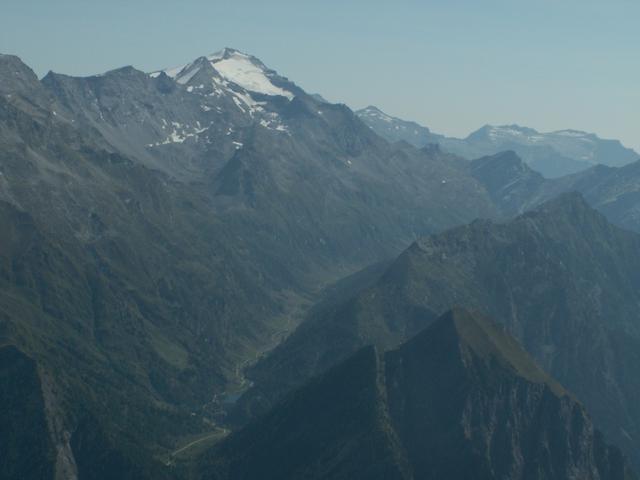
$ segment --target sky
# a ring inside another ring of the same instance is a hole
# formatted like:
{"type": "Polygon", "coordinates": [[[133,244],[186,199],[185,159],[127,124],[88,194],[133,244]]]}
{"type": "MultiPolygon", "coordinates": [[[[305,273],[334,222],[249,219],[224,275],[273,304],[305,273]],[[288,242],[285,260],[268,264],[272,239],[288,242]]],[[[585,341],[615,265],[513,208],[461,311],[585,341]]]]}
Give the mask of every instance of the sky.
{"type": "Polygon", "coordinates": [[[484,125],[518,124],[546,131],[570,128],[593,132],[605,138],[616,138],[640,152],[640,0],[489,0],[355,1],[153,0],[0,0],[0,53],[17,54],[41,76],[50,70],[75,75],[95,74],[129,64],[146,71],[178,65],[228,46],[250,53],[309,92],[320,93],[330,101],[344,103],[355,109],[373,104],[392,115],[419,122],[437,133],[462,137],[484,125]]]}

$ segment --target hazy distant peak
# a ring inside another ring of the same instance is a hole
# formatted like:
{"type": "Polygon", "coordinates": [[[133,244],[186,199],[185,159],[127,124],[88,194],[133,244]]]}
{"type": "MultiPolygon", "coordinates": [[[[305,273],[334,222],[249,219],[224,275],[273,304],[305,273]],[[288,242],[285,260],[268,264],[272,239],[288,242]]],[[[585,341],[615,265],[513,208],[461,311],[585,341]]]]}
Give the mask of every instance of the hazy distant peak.
{"type": "Polygon", "coordinates": [[[520,139],[531,138],[534,136],[540,135],[539,132],[534,129],[514,124],[509,125],[499,125],[501,126],[486,125],[476,131],[471,133],[467,138],[467,140],[474,141],[474,140],[487,139],[491,141],[502,140],[508,138],[515,138],[520,139]]]}
{"type": "Polygon", "coordinates": [[[365,116],[368,117],[373,118],[384,121],[390,123],[396,121],[404,121],[394,117],[390,116],[377,107],[372,105],[357,111],[356,114],[361,117],[365,116]]]}

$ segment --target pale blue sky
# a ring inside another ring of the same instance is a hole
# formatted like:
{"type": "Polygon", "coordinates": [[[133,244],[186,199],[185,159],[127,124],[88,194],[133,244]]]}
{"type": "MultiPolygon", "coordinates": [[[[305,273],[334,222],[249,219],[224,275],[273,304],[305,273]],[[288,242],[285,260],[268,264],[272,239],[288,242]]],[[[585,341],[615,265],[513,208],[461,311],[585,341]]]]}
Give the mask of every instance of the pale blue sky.
{"type": "Polygon", "coordinates": [[[296,1],[106,0],[0,0],[0,52],[17,54],[41,76],[49,70],[72,74],[91,74],[130,64],[147,71],[183,63],[228,45],[253,54],[310,92],[319,92],[332,101],[348,103],[353,109],[374,104],[391,114],[418,121],[441,133],[463,136],[485,124],[517,123],[545,131],[567,128],[582,129],[620,140],[640,151],[640,0],[547,0],[335,1],[296,1]]]}

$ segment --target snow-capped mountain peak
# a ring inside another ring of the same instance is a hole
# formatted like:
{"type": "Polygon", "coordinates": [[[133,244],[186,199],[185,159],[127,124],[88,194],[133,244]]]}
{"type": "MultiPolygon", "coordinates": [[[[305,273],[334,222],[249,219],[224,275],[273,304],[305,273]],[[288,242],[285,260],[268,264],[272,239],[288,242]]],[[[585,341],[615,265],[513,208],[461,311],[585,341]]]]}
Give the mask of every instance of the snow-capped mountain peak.
{"type": "MultiPolygon", "coordinates": [[[[201,57],[187,65],[161,70],[167,75],[172,78],[178,83],[185,85],[203,68],[205,62],[208,62],[215,72],[213,73],[214,81],[222,79],[235,84],[249,92],[272,96],[281,96],[291,99],[295,96],[294,92],[278,84],[278,76],[276,72],[267,68],[258,58],[231,48],[225,48],[220,51],[205,57],[201,57]]],[[[150,74],[157,77],[161,71],[150,74]]]]}

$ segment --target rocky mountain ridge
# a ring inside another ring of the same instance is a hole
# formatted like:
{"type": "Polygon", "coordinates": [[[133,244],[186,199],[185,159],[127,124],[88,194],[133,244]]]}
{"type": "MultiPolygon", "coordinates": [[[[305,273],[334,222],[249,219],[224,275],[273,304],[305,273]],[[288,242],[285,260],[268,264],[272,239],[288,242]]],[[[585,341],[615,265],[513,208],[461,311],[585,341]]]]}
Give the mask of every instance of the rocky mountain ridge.
{"type": "Polygon", "coordinates": [[[595,430],[582,405],[537,366],[518,343],[484,317],[459,309],[444,314],[424,331],[397,349],[382,355],[372,347],[366,347],[326,373],[285,398],[270,412],[203,454],[197,461],[197,479],[293,478],[418,479],[446,478],[451,480],[475,478],[490,479],[631,479],[635,477],[619,450],[606,445],[601,434],[595,430]]]}

